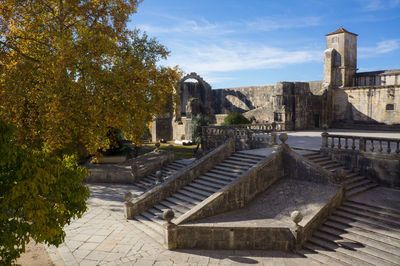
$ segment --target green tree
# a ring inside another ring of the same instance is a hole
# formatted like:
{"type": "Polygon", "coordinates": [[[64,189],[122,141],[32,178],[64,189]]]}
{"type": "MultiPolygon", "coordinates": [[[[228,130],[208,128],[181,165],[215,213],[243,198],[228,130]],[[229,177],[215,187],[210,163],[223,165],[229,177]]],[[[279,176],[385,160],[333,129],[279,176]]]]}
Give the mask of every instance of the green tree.
{"type": "Polygon", "coordinates": [[[190,128],[192,135],[192,141],[197,144],[197,148],[198,148],[201,142],[202,132],[202,126],[207,126],[211,123],[212,119],[207,115],[201,114],[196,114],[192,119],[191,123],[190,128]]]}
{"type": "Polygon", "coordinates": [[[223,121],[222,125],[232,125],[243,124],[247,124],[251,123],[246,117],[239,113],[235,112],[230,112],[226,118],[225,116],[224,123],[223,121]]]}
{"type": "Polygon", "coordinates": [[[0,7],[0,119],[16,126],[16,142],[40,149],[44,148],[58,155],[78,153],[82,157],[95,153],[100,149],[107,149],[110,143],[106,136],[109,128],[116,128],[121,130],[125,136],[136,144],[141,144],[146,122],[150,120],[156,115],[164,112],[166,105],[177,98],[174,92],[181,75],[177,68],[163,67],[157,64],[158,60],[167,58],[168,50],[154,39],[136,29],[131,31],[126,27],[129,16],[136,12],[140,0],[104,0],[100,1],[90,0],[34,0],[30,1],[2,0],[0,7]]]}
{"type": "Polygon", "coordinates": [[[14,262],[25,249],[25,245],[31,238],[38,242],[57,245],[61,243],[66,235],[62,227],[75,217],[80,217],[86,210],[85,202],[89,195],[88,189],[82,185],[83,178],[87,176],[87,170],[77,165],[75,158],[66,156],[62,159],[53,156],[47,152],[31,150],[25,146],[16,145],[12,128],[0,120],[0,242],[0,265],[8,265],[14,262]]]}

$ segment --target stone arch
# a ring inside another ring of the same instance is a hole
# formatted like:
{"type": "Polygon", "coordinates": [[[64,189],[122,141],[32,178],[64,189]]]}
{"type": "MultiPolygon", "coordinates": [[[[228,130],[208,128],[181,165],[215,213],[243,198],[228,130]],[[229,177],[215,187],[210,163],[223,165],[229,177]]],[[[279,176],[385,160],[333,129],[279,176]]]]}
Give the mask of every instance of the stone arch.
{"type": "Polygon", "coordinates": [[[183,83],[187,80],[189,79],[193,79],[197,80],[200,84],[202,84],[204,88],[211,88],[211,86],[200,76],[196,73],[195,72],[191,72],[191,73],[186,75],[181,79],[181,83],[183,83]]]}

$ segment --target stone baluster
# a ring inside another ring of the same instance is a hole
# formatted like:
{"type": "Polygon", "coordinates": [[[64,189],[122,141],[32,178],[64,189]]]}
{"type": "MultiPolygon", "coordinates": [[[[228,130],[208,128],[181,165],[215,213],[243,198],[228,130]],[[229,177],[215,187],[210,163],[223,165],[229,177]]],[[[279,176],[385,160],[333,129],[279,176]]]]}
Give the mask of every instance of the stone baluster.
{"type": "Polygon", "coordinates": [[[332,136],[331,139],[331,148],[333,149],[335,145],[334,140],[336,138],[332,136]]]}
{"type": "Polygon", "coordinates": [[[391,147],[390,146],[391,144],[389,140],[387,142],[387,153],[390,154],[391,152],[391,147]]]}
{"type": "Polygon", "coordinates": [[[348,139],[349,138],[345,137],[345,145],[344,147],[347,151],[348,147],[348,139]]]}
{"type": "Polygon", "coordinates": [[[366,139],[362,137],[359,139],[359,151],[366,151],[366,139]]]}
{"type": "Polygon", "coordinates": [[[382,142],[383,141],[379,140],[378,152],[381,153],[382,153],[383,149],[382,146],[382,142]]]}
{"type": "Polygon", "coordinates": [[[374,144],[372,138],[370,141],[370,151],[373,152],[374,150],[374,144]]]}
{"type": "Polygon", "coordinates": [[[328,128],[326,124],[325,123],[322,127],[324,131],[321,135],[322,137],[322,147],[328,147],[328,137],[329,135],[327,131],[328,128]]]}
{"type": "Polygon", "coordinates": [[[341,149],[341,139],[339,136],[338,141],[338,149],[341,149]]]}
{"type": "Polygon", "coordinates": [[[355,150],[356,147],[355,142],[355,138],[352,138],[352,150],[355,150]]]}
{"type": "Polygon", "coordinates": [[[400,144],[400,141],[397,141],[396,144],[396,154],[399,154],[400,152],[400,146],[399,148],[400,144]]]}

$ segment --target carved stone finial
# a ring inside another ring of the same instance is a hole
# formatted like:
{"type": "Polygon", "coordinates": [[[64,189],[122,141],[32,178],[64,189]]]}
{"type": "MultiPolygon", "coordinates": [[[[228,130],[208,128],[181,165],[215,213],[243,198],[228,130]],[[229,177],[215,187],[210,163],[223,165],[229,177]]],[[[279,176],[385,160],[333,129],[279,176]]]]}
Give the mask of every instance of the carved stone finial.
{"type": "Polygon", "coordinates": [[[298,223],[303,219],[303,215],[298,211],[293,211],[290,216],[292,220],[296,225],[297,227],[298,225],[298,223]]]}
{"type": "Polygon", "coordinates": [[[281,133],[279,136],[280,141],[284,144],[285,144],[286,140],[287,142],[288,136],[286,133],[281,133]]]}
{"type": "Polygon", "coordinates": [[[322,127],[322,129],[325,131],[323,132],[327,132],[328,128],[327,124],[323,124],[322,127]]]}
{"type": "Polygon", "coordinates": [[[133,194],[130,192],[128,192],[124,194],[124,198],[126,202],[128,202],[133,198],[133,194]]]}
{"type": "Polygon", "coordinates": [[[171,223],[172,218],[173,219],[175,215],[173,210],[169,209],[167,211],[166,209],[163,213],[163,219],[165,220],[169,223],[171,223]]]}

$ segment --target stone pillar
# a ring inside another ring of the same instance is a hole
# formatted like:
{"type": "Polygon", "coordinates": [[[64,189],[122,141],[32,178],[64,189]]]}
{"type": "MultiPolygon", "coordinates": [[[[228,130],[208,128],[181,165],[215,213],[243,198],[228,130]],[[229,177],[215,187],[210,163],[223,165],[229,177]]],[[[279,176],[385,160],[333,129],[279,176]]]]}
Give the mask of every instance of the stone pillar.
{"type": "Polygon", "coordinates": [[[328,139],[329,133],[327,131],[328,127],[325,123],[322,127],[324,131],[321,135],[322,139],[322,148],[324,148],[328,147],[328,139]]]}
{"type": "Polygon", "coordinates": [[[366,141],[362,136],[359,140],[359,151],[366,151],[366,141]]]}
{"type": "Polygon", "coordinates": [[[163,217],[166,222],[164,225],[164,247],[169,250],[178,248],[177,247],[177,225],[173,224],[171,221],[174,217],[174,212],[170,209],[163,212],[163,217]]]}

